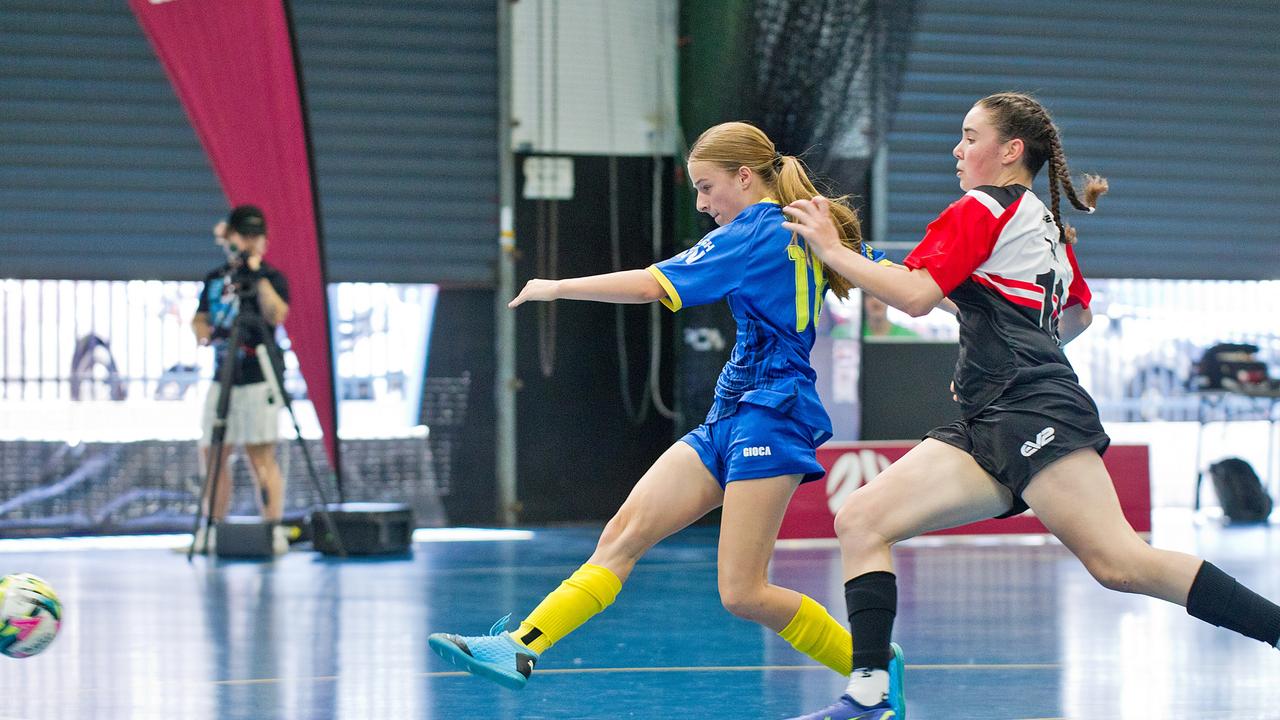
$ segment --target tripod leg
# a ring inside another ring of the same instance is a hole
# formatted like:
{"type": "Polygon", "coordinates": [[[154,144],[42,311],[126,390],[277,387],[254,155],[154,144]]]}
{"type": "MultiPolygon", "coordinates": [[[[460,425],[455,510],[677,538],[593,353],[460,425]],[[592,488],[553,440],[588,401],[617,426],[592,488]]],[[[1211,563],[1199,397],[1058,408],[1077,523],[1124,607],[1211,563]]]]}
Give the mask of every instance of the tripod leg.
{"type": "MultiPolygon", "coordinates": [[[[231,461],[232,447],[224,442],[221,447],[217,470],[211,490],[211,500],[207,500],[201,504],[201,513],[206,515],[214,521],[220,521],[227,515],[231,499],[231,486],[233,470],[231,461]]],[[[212,460],[210,456],[211,447],[201,448],[205,468],[210,470],[209,465],[212,460]]]]}
{"type": "Polygon", "coordinates": [[[200,529],[203,525],[205,532],[200,553],[208,553],[209,538],[212,533],[215,505],[221,505],[223,495],[230,493],[229,479],[225,463],[228,452],[224,442],[225,434],[225,418],[221,421],[215,420],[209,446],[205,449],[206,459],[206,474],[196,514],[193,519],[192,542],[188,550],[187,559],[191,561],[195,552],[200,529]]]}
{"type": "MultiPolygon", "coordinates": [[[[234,322],[224,349],[215,417],[211,429],[207,472],[193,524],[193,538],[187,554],[188,563],[192,561],[195,552],[196,538],[202,521],[206,531],[203,551],[208,551],[208,538],[211,533],[215,499],[218,495],[216,490],[222,471],[227,421],[236,375],[236,354],[241,334],[239,322],[234,322]]],[[[225,492],[231,492],[228,481],[225,492]]]]}
{"type": "MultiPolygon", "coordinates": [[[[256,353],[262,366],[264,376],[281,399],[290,416],[294,431],[294,435],[304,459],[309,478],[321,502],[320,512],[326,526],[325,530],[332,534],[339,556],[346,557],[346,551],[336,526],[328,510],[329,502],[319,478],[300,428],[290,395],[284,387],[282,373],[283,363],[278,354],[279,350],[272,342],[272,347],[262,344],[257,346],[256,353]]],[[[272,334],[268,333],[262,337],[272,338],[272,334]]],[[[264,329],[268,327],[262,320],[264,329]]]]}

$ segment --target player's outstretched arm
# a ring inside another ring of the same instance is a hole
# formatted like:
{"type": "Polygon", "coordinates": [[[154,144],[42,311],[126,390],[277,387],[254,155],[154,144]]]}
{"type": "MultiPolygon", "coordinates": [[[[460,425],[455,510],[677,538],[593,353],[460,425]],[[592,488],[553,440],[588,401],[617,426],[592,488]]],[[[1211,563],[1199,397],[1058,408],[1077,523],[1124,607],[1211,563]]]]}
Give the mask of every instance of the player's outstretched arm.
{"type": "Polygon", "coordinates": [[[827,198],[818,196],[811,200],[797,200],[782,210],[790,219],[782,226],[804,237],[807,245],[827,266],[857,286],[886,303],[915,317],[927,314],[943,300],[943,292],[926,270],[907,270],[880,265],[847,248],[841,243],[838,231],[830,216],[830,203],[827,198]]]}
{"type": "Polygon", "coordinates": [[[630,270],[619,272],[576,278],[556,280],[536,279],[529,280],[519,294],[507,306],[513,308],[530,301],[549,301],[561,299],[582,300],[629,304],[641,304],[655,301],[666,296],[666,292],[652,275],[647,270],[630,270]]]}

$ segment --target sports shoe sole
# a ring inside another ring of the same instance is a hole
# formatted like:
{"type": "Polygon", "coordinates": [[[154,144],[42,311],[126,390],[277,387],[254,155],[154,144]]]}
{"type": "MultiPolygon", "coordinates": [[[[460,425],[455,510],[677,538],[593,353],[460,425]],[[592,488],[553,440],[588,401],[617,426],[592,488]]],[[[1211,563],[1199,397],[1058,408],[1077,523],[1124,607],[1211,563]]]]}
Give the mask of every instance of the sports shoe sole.
{"type": "Polygon", "coordinates": [[[905,669],[905,663],[902,648],[896,643],[890,643],[893,656],[891,663],[899,671],[890,673],[890,704],[895,712],[894,720],[906,720],[907,716],[903,677],[905,669]]]}
{"type": "Polygon", "coordinates": [[[528,680],[523,675],[516,673],[510,675],[486,663],[481,662],[461,649],[457,645],[440,635],[433,634],[429,637],[428,645],[436,654],[453,665],[461,668],[472,674],[489,680],[509,689],[518,690],[523,688],[528,680]]]}

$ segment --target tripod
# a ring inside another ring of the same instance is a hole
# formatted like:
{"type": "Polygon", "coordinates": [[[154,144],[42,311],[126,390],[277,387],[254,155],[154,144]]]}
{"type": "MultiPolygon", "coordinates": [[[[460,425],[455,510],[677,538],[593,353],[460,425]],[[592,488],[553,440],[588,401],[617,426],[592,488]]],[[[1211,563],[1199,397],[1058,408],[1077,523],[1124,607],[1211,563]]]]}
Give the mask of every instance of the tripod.
{"type": "Polygon", "coordinates": [[[219,383],[220,390],[208,450],[207,470],[200,497],[200,503],[193,521],[193,539],[186,555],[189,563],[195,554],[198,534],[202,524],[205,530],[202,552],[207,552],[218,486],[221,481],[222,459],[232,394],[238,375],[237,354],[243,339],[250,336],[250,330],[256,330],[262,340],[254,349],[265,380],[288,411],[307,469],[308,476],[322,504],[320,510],[340,556],[347,556],[341,538],[328,510],[329,503],[300,429],[290,396],[283,384],[283,355],[274,338],[274,330],[258,312],[256,298],[257,288],[254,282],[245,280],[241,271],[234,271],[225,279],[235,285],[236,291],[231,310],[233,317],[223,354],[219,383]]]}

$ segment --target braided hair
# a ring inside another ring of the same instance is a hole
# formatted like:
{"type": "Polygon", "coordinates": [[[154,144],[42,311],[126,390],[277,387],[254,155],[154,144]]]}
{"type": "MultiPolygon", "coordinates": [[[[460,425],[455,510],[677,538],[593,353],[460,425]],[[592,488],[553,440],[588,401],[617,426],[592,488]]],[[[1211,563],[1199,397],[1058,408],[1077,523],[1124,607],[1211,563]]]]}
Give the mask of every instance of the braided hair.
{"type": "Polygon", "coordinates": [[[1048,161],[1050,204],[1052,216],[1064,242],[1074,244],[1077,240],[1075,229],[1062,221],[1060,214],[1060,197],[1063,190],[1074,208],[1090,213],[1094,212],[1099,197],[1110,189],[1107,180],[1099,175],[1084,175],[1083,199],[1078,195],[1070,176],[1058,129],[1048,112],[1041,103],[1028,94],[1007,92],[990,95],[975,103],[989,111],[991,124],[998,130],[1002,143],[1016,137],[1024,142],[1024,165],[1034,177],[1048,161]]]}

